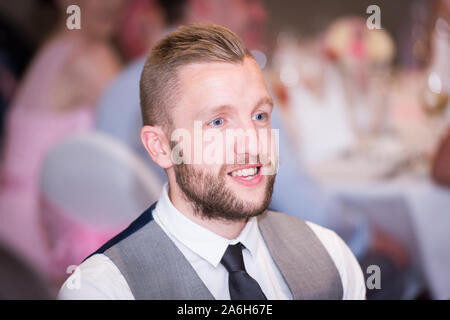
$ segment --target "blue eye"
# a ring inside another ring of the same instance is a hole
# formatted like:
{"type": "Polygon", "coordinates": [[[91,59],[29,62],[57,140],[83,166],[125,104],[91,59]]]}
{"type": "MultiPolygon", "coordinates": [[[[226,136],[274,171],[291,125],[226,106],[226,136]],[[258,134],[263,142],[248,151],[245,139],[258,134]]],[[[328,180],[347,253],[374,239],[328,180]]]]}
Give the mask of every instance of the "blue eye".
{"type": "Polygon", "coordinates": [[[224,121],[224,119],[223,118],[219,118],[215,119],[208,124],[214,127],[218,127],[222,125],[223,125],[224,121]]]}
{"type": "Polygon", "coordinates": [[[253,120],[262,121],[266,119],[266,114],[264,113],[258,113],[260,114],[256,114],[253,118],[253,120]]]}

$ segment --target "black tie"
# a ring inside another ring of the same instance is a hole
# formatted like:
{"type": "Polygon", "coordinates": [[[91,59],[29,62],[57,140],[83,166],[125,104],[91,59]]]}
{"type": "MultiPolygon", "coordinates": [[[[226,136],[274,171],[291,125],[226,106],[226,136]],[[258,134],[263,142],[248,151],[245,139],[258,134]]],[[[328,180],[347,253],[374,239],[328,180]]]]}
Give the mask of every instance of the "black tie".
{"type": "Polygon", "coordinates": [[[240,242],[235,245],[229,245],[222,258],[221,262],[229,273],[229,288],[231,300],[267,300],[267,299],[257,282],[246,271],[243,260],[242,251],[243,246],[240,242]]]}

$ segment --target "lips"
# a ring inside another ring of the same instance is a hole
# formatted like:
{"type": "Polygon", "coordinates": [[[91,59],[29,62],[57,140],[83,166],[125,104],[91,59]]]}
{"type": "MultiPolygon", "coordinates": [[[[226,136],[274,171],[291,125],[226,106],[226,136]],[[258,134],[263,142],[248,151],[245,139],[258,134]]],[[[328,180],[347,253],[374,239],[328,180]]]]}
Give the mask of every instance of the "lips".
{"type": "Polygon", "coordinates": [[[262,165],[248,165],[244,166],[241,166],[227,173],[235,182],[237,182],[242,185],[247,186],[252,186],[256,185],[260,183],[262,179],[261,170],[262,165]]]}

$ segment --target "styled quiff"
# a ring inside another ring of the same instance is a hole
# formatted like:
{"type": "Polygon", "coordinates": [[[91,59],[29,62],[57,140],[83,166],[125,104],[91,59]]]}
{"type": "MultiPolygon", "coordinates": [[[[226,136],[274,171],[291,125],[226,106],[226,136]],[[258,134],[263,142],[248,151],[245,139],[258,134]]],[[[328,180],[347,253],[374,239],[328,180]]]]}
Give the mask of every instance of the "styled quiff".
{"type": "Polygon", "coordinates": [[[252,57],[240,38],[227,28],[215,25],[192,25],[180,27],[159,41],[152,49],[142,71],[140,82],[140,100],[143,125],[160,126],[166,129],[171,128],[172,122],[169,111],[171,107],[175,105],[178,97],[177,73],[180,68],[192,63],[207,62],[243,63],[245,57],[252,57]]]}

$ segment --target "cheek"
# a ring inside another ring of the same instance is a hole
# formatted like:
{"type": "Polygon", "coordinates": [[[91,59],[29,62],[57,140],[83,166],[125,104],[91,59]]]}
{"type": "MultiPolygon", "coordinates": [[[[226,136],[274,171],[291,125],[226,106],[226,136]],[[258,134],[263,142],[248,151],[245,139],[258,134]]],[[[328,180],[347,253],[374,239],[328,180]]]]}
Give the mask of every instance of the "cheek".
{"type": "Polygon", "coordinates": [[[213,165],[197,164],[193,164],[192,167],[196,172],[204,174],[215,179],[221,178],[222,179],[224,174],[226,174],[226,172],[222,172],[221,168],[223,168],[219,165],[213,165]]]}
{"type": "Polygon", "coordinates": [[[270,151],[275,144],[273,137],[273,132],[271,128],[267,128],[263,129],[259,129],[258,132],[258,153],[261,154],[265,154],[270,153],[270,151]]]}
{"type": "Polygon", "coordinates": [[[262,171],[262,175],[271,175],[276,174],[276,170],[278,166],[278,147],[277,149],[278,144],[279,134],[277,129],[267,129],[259,135],[259,147],[258,145],[259,150],[260,160],[264,167],[262,171]]]}

